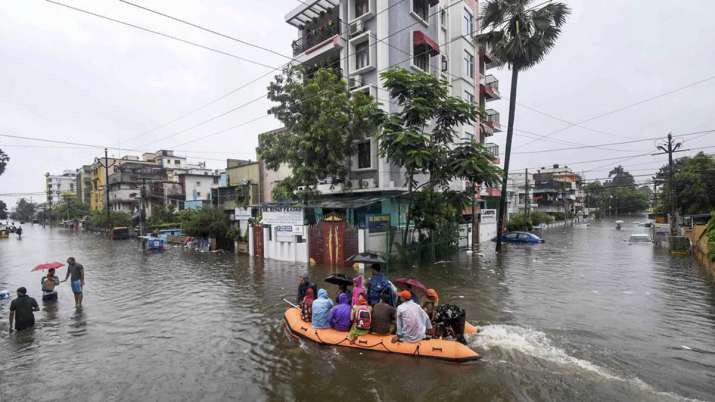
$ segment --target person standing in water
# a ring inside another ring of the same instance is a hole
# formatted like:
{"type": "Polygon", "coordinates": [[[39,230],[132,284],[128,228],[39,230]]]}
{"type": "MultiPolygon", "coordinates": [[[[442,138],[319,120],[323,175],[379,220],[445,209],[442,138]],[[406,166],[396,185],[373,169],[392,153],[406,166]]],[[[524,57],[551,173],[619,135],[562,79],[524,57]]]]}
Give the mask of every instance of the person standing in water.
{"type": "Polygon", "coordinates": [[[42,293],[43,291],[42,301],[56,301],[58,297],[56,287],[59,286],[60,282],[59,278],[55,274],[55,268],[48,270],[48,274],[41,279],[42,293]]]}
{"type": "Polygon", "coordinates": [[[67,261],[68,267],[67,274],[63,282],[65,282],[69,279],[71,279],[71,287],[74,294],[75,302],[75,307],[81,307],[83,298],[83,288],[85,285],[84,269],[82,265],[76,262],[75,257],[69,257],[67,261]]]}
{"type": "Polygon", "coordinates": [[[19,331],[33,327],[35,323],[34,312],[39,310],[39,306],[34,298],[27,296],[27,291],[25,287],[21,287],[17,289],[17,298],[10,303],[9,323],[10,332],[13,328],[13,322],[15,330],[19,331]]]}

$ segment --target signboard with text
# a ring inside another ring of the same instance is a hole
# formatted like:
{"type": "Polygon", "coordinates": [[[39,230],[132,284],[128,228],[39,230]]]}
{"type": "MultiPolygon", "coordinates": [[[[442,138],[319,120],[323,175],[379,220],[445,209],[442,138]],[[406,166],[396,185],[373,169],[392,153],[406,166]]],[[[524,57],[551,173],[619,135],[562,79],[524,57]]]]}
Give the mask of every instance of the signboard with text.
{"type": "Polygon", "coordinates": [[[267,225],[284,226],[301,226],[304,224],[303,213],[303,208],[285,207],[264,207],[262,210],[262,223],[267,225]]]}
{"type": "Polygon", "coordinates": [[[368,215],[367,218],[368,229],[370,233],[382,233],[387,232],[390,226],[390,215],[368,215]]]}

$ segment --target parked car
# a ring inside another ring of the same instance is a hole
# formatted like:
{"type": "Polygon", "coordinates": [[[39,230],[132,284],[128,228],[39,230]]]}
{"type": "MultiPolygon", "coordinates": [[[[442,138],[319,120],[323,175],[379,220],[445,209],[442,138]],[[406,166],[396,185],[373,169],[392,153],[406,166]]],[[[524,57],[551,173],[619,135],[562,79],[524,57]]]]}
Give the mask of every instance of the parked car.
{"type": "Polygon", "coordinates": [[[538,236],[532,233],[519,231],[507,233],[502,235],[502,241],[510,243],[529,243],[531,244],[542,243],[545,241],[538,236]]]}
{"type": "Polygon", "coordinates": [[[650,243],[651,241],[650,236],[647,234],[631,234],[630,238],[629,239],[629,243],[650,243]]]}
{"type": "Polygon", "coordinates": [[[130,238],[130,235],[129,228],[125,227],[116,227],[112,229],[111,235],[111,239],[114,240],[125,240],[130,238]]]}

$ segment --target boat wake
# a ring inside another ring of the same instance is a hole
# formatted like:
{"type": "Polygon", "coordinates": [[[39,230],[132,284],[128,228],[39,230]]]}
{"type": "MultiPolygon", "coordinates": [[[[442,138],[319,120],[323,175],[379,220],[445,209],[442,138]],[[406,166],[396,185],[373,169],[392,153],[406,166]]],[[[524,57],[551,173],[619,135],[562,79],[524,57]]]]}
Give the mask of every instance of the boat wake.
{"type": "MultiPolygon", "coordinates": [[[[684,400],[697,401],[693,399],[688,399],[675,394],[657,391],[651,386],[638,378],[623,378],[613,373],[607,369],[589,361],[569,355],[565,350],[554,345],[545,333],[537,330],[511,325],[488,325],[480,327],[480,333],[471,339],[470,346],[487,351],[492,350],[498,350],[508,354],[519,353],[534,358],[561,366],[572,367],[597,375],[608,380],[624,382],[634,386],[644,392],[677,400],[684,400]]],[[[509,358],[501,357],[500,360],[509,360],[509,358]]]]}

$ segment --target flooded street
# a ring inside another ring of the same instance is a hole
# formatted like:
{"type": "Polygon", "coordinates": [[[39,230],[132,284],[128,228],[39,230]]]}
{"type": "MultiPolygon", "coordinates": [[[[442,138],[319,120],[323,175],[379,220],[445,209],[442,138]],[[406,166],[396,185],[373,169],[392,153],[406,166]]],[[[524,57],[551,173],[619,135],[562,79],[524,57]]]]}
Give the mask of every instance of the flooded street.
{"type": "MultiPolygon", "coordinates": [[[[306,271],[306,266],[230,255],[197,254],[174,248],[160,254],[143,254],[134,241],[110,241],[96,235],[28,225],[21,241],[14,238],[0,241],[0,290],[27,286],[30,295],[40,300],[40,273],[29,273],[35,264],[75,256],[86,270],[85,308],[75,311],[68,283],[61,284],[58,304],[41,307],[34,330],[9,334],[7,319],[9,302],[0,300],[0,401],[25,400],[353,400],[370,401],[501,400],[570,401],[715,399],[715,285],[711,276],[688,259],[672,257],[648,244],[628,245],[628,234],[644,230],[630,225],[620,232],[607,220],[585,229],[553,229],[544,234],[546,243],[536,246],[512,246],[498,258],[485,243],[482,256],[462,253],[453,260],[405,271],[390,269],[389,276],[413,275],[440,292],[442,302],[458,303],[467,309],[467,319],[483,328],[483,333],[469,340],[472,347],[484,355],[481,361],[465,365],[343,348],[323,347],[290,337],[283,328],[284,297],[294,300],[298,277],[306,271]]],[[[331,271],[327,268],[308,268],[313,279],[321,279],[331,271]]],[[[65,268],[58,271],[64,280],[65,268]]]]}

